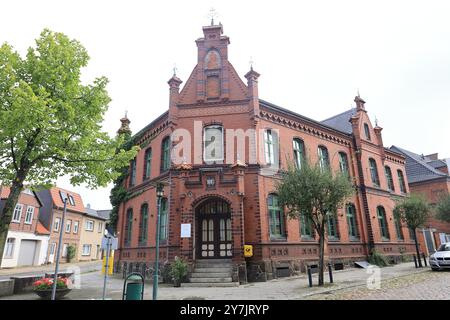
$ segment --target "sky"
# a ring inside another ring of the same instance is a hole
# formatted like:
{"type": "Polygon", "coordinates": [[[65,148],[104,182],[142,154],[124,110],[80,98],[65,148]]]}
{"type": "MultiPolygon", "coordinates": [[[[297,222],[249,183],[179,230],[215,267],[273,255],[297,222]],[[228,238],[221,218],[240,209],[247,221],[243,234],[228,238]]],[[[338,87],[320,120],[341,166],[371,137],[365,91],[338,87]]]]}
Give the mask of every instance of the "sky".
{"type": "MultiPolygon", "coordinates": [[[[106,76],[109,80],[108,91],[112,99],[103,124],[104,130],[114,135],[121,124],[119,120],[127,110],[133,132],[137,132],[168,108],[169,92],[167,81],[171,76],[175,64],[178,77],[185,82],[197,62],[195,39],[202,37],[202,26],[209,24],[208,11],[213,7],[219,16],[215,19],[223,24],[224,34],[230,37],[229,59],[241,77],[249,70],[250,60],[259,74],[259,97],[313,119],[322,120],[354,107],[353,99],[359,90],[372,121],[376,119],[383,130],[384,146],[396,145],[420,154],[439,153],[440,158],[450,158],[450,34],[450,1],[370,1],[366,0],[350,1],[285,1],[252,1],[210,1],[78,0],[1,1],[0,43],[7,42],[23,55],[45,27],[60,32],[80,41],[88,51],[91,59],[82,76],[83,82],[90,83],[98,76],[106,76]]],[[[60,178],[57,185],[82,194],[84,203],[96,209],[110,208],[109,197],[110,187],[93,190],[70,186],[67,178],[60,178]]]]}

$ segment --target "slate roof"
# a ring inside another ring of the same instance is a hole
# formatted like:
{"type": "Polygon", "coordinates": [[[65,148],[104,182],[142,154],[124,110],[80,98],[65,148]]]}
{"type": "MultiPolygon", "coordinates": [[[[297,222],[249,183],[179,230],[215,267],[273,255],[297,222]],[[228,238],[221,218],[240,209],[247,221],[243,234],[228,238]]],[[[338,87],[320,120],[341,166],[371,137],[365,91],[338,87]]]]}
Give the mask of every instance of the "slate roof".
{"type": "Polygon", "coordinates": [[[103,220],[107,220],[107,219],[98,214],[98,211],[89,207],[86,207],[85,209],[86,215],[91,216],[91,217],[103,220]]]}
{"type": "Polygon", "coordinates": [[[444,178],[450,178],[450,176],[438,170],[432,165],[437,160],[431,160],[423,156],[401,148],[394,146],[393,145],[390,149],[398,152],[403,154],[406,158],[406,172],[409,183],[414,183],[444,178]]]}
{"type": "Polygon", "coordinates": [[[324,120],[321,123],[336,129],[336,130],[344,132],[348,134],[352,134],[352,127],[350,122],[350,118],[354,115],[356,114],[356,108],[351,109],[339,114],[324,120]]]}
{"type": "Polygon", "coordinates": [[[110,218],[110,216],[111,210],[97,210],[97,214],[101,217],[107,220],[111,219],[110,218]]]}

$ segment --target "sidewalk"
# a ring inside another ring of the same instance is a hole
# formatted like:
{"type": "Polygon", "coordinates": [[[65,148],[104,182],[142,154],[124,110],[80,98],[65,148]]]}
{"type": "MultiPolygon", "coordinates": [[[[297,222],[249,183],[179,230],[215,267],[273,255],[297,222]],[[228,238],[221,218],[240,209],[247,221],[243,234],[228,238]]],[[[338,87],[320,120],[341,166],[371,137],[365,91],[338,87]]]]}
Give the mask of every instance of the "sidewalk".
{"type": "MultiPolygon", "coordinates": [[[[55,264],[47,264],[49,265],[35,266],[20,267],[12,268],[8,268],[0,269],[0,279],[6,279],[12,276],[22,275],[43,274],[47,272],[54,272],[55,268],[55,264]]],[[[88,261],[69,263],[60,263],[59,269],[62,271],[70,267],[76,266],[81,269],[82,273],[87,272],[93,271],[100,270],[101,266],[101,259],[96,261],[88,261]]]]}

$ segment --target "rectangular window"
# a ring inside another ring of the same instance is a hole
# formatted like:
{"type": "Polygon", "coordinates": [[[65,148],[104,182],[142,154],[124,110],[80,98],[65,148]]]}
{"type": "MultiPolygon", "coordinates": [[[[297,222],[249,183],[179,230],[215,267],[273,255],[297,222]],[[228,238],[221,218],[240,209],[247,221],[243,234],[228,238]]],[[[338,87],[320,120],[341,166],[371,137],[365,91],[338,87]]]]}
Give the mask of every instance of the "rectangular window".
{"type": "Polygon", "coordinates": [[[66,233],[70,233],[71,229],[71,222],[72,222],[71,220],[67,220],[65,231],[66,233]]]}
{"type": "Polygon", "coordinates": [[[75,201],[72,195],[70,195],[68,196],[69,202],[72,206],[75,206],[75,201]]]}
{"type": "Polygon", "coordinates": [[[98,224],[98,233],[101,233],[103,230],[103,224],[104,223],[100,222],[98,224]]]}
{"type": "Polygon", "coordinates": [[[20,223],[21,216],[23,207],[23,205],[19,204],[17,204],[14,210],[13,217],[11,221],[13,222],[20,223]]]}
{"type": "Polygon", "coordinates": [[[346,176],[350,176],[349,171],[348,159],[346,154],[342,152],[340,152],[339,155],[339,161],[340,169],[341,173],[345,175],[346,176]]]}
{"type": "Polygon", "coordinates": [[[73,229],[73,233],[76,234],[78,233],[79,223],[79,221],[75,221],[74,224],[73,229]]]}
{"type": "Polygon", "coordinates": [[[66,244],[63,244],[62,253],[62,257],[66,257],[67,255],[67,250],[68,244],[64,243],[66,244]]]}
{"type": "Polygon", "coordinates": [[[161,147],[161,173],[166,171],[170,169],[171,165],[170,148],[170,137],[167,137],[163,139],[161,147]]]}
{"type": "Polygon", "coordinates": [[[296,139],[293,140],[294,160],[295,165],[297,169],[301,169],[302,162],[304,161],[304,144],[302,140],[296,138],[296,139]]]}
{"type": "Polygon", "coordinates": [[[271,165],[269,164],[274,164],[275,160],[274,159],[274,141],[272,133],[272,130],[266,130],[265,133],[265,158],[266,164],[271,165]]]}
{"type": "Polygon", "coordinates": [[[60,223],[60,217],[59,219],[58,217],[54,219],[54,228],[53,228],[55,232],[58,232],[59,231],[60,223]]]}
{"type": "Polygon", "coordinates": [[[387,222],[386,215],[385,211],[383,207],[379,207],[377,208],[377,212],[379,223],[380,233],[383,240],[389,240],[389,235],[387,222]]]}
{"type": "Polygon", "coordinates": [[[220,126],[210,126],[205,128],[204,133],[204,158],[205,162],[221,161],[224,159],[223,148],[223,128],[220,126]]]}
{"type": "Polygon", "coordinates": [[[369,166],[371,175],[371,179],[375,187],[380,187],[380,183],[378,173],[376,162],[374,159],[370,158],[369,161],[369,166]]]}
{"type": "Polygon", "coordinates": [[[15,238],[8,238],[6,243],[5,252],[4,258],[13,258],[15,245],[15,238]]]}
{"type": "Polygon", "coordinates": [[[56,243],[54,242],[50,244],[50,255],[54,255],[55,253],[56,247],[56,243]]]}
{"type": "Polygon", "coordinates": [[[90,220],[88,220],[86,221],[85,230],[88,231],[93,231],[94,229],[94,221],[90,220]]]}
{"type": "Polygon", "coordinates": [[[132,229],[133,215],[133,211],[131,208],[127,210],[127,220],[125,226],[125,239],[124,237],[125,246],[127,246],[130,244],[132,235],[132,229]]]}
{"type": "Polygon", "coordinates": [[[356,210],[354,204],[349,204],[351,205],[347,205],[347,220],[349,236],[351,240],[354,240],[358,238],[358,232],[356,218],[356,210]]]}
{"type": "Polygon", "coordinates": [[[398,175],[399,183],[400,187],[400,191],[403,193],[406,193],[406,188],[404,176],[402,171],[400,170],[397,171],[398,175]]]}
{"type": "Polygon", "coordinates": [[[34,207],[30,206],[27,207],[27,208],[25,220],[25,224],[32,224],[34,212],[34,207]]]}
{"type": "Polygon", "coordinates": [[[85,256],[90,256],[91,252],[91,245],[86,244],[84,245],[83,246],[82,251],[82,255],[85,256]]]}

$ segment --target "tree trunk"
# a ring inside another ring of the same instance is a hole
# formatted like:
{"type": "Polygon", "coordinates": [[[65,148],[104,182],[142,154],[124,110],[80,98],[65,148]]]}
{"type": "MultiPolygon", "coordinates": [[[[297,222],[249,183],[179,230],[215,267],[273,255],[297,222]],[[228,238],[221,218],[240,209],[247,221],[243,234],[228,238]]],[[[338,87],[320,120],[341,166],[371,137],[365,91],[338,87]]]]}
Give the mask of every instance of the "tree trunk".
{"type": "Polygon", "coordinates": [[[4,250],[7,238],[9,227],[15,207],[18,201],[20,194],[23,189],[23,184],[24,178],[16,176],[10,190],[10,193],[5,203],[5,205],[1,213],[0,224],[0,267],[2,262],[4,250]]]}
{"type": "Polygon", "coordinates": [[[418,263],[419,267],[422,267],[422,263],[420,255],[418,242],[417,238],[416,229],[414,228],[413,230],[414,234],[414,238],[416,250],[417,257],[418,259],[418,263]]]}
{"type": "Polygon", "coordinates": [[[319,280],[318,284],[319,286],[323,286],[324,284],[324,247],[325,239],[323,230],[322,229],[319,233],[319,280]]]}

